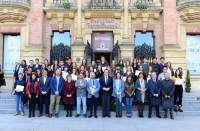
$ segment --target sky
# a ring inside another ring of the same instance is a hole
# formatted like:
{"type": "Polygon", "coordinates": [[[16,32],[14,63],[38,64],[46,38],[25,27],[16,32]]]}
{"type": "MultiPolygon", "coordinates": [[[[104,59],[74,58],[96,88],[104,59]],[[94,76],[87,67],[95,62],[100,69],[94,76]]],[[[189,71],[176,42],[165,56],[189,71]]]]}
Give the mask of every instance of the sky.
{"type": "Polygon", "coordinates": [[[52,39],[52,44],[55,44],[64,43],[64,45],[70,45],[71,43],[70,32],[64,32],[62,33],[58,32],[54,32],[54,35],[52,39]]]}
{"type": "Polygon", "coordinates": [[[145,43],[148,45],[154,46],[153,45],[153,41],[152,32],[147,32],[143,34],[140,32],[136,32],[135,42],[135,46],[137,46],[141,45],[145,43]]]}

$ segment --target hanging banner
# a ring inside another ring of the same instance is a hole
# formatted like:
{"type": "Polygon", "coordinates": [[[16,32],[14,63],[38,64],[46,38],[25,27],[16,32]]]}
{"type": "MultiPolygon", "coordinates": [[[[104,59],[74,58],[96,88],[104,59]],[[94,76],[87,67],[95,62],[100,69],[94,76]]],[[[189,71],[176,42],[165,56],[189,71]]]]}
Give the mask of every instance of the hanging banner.
{"type": "Polygon", "coordinates": [[[3,65],[4,73],[7,74],[13,74],[15,69],[15,63],[18,59],[19,62],[20,58],[20,38],[19,34],[18,36],[5,35],[4,38],[4,67],[3,65]]]}
{"type": "Polygon", "coordinates": [[[187,52],[186,56],[187,68],[190,72],[190,74],[196,75],[198,74],[199,76],[200,72],[200,58],[199,60],[200,52],[200,35],[193,36],[187,35],[187,52]]]}
{"type": "Polygon", "coordinates": [[[113,49],[113,33],[111,32],[93,32],[92,39],[92,44],[93,52],[111,52],[113,49]]]}

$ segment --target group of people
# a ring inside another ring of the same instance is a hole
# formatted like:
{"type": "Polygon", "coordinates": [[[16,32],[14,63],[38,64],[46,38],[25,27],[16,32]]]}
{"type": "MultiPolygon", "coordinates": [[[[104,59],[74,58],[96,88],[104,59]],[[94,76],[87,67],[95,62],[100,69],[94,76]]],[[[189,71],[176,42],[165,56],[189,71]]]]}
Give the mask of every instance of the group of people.
{"type": "Polygon", "coordinates": [[[150,65],[147,58],[144,58],[143,63],[139,66],[137,59],[133,59],[132,65],[128,59],[125,63],[122,58],[117,64],[113,60],[110,66],[103,55],[101,61],[97,64],[93,60],[90,66],[87,66],[87,62],[84,58],[80,66],[79,66],[69,58],[67,62],[54,60],[53,65],[50,65],[48,60],[46,58],[41,66],[39,63],[39,59],[35,59],[35,65],[33,60],[29,60],[29,66],[24,59],[22,62],[17,61],[16,64],[14,75],[16,79],[14,85],[16,104],[16,111],[15,116],[20,115],[18,114],[24,115],[24,105],[27,101],[26,96],[28,97],[29,103],[29,117],[35,117],[36,102],[37,98],[40,112],[37,117],[43,116],[43,104],[45,104],[45,115],[50,118],[52,117],[54,105],[55,105],[55,117],[59,118],[59,112],[60,100],[62,100],[65,106],[67,112],[65,117],[72,117],[73,106],[76,104],[77,113],[75,117],[79,117],[81,113],[81,102],[83,107],[83,117],[88,118],[94,117],[97,118],[97,107],[99,100],[102,106],[102,118],[111,117],[110,114],[111,100],[114,100],[117,119],[122,117],[122,105],[125,100],[126,112],[126,117],[132,117],[132,107],[133,100],[137,100],[138,114],[140,118],[144,117],[143,113],[144,109],[144,104],[148,99],[149,105],[149,113],[148,118],[151,118],[152,114],[152,107],[156,107],[156,117],[161,118],[159,111],[159,107],[161,103],[165,113],[163,118],[167,118],[167,111],[170,110],[170,118],[174,120],[173,110],[183,112],[182,107],[183,88],[184,82],[184,77],[181,66],[175,72],[175,74],[170,62],[165,63],[164,57],[160,57],[160,65],[157,61],[157,57],[153,58],[153,61],[150,65]],[[18,86],[24,86],[23,90],[19,90],[18,86]],[[89,114],[87,117],[87,106],[89,106],[89,114]],[[21,103],[21,111],[19,111],[19,103],[21,103]],[[181,84],[175,81],[183,80],[181,84]]]}

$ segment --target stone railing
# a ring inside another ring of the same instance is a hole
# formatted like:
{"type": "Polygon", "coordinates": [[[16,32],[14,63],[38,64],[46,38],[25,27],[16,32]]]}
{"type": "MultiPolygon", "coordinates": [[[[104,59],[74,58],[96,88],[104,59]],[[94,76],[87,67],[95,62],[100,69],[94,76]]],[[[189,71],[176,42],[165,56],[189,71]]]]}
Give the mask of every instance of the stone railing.
{"type": "Polygon", "coordinates": [[[60,9],[63,10],[61,9],[70,10],[76,10],[77,9],[76,4],[74,1],[75,0],[47,0],[46,5],[45,3],[45,8],[54,9],[60,9]]]}
{"type": "Polygon", "coordinates": [[[193,5],[200,5],[200,0],[177,0],[177,6],[180,7],[188,6],[193,5]]]}
{"type": "Polygon", "coordinates": [[[8,6],[13,6],[18,5],[19,6],[28,7],[29,9],[30,5],[30,0],[0,0],[0,6],[5,6],[3,5],[8,6]]]}
{"type": "Polygon", "coordinates": [[[146,9],[151,10],[161,9],[162,8],[161,1],[162,0],[130,0],[129,4],[129,8],[131,9],[144,10],[148,10],[146,9]]]}
{"type": "Polygon", "coordinates": [[[84,3],[83,4],[82,8],[85,9],[122,9],[123,7],[123,0],[86,0],[82,2],[84,3]]]}

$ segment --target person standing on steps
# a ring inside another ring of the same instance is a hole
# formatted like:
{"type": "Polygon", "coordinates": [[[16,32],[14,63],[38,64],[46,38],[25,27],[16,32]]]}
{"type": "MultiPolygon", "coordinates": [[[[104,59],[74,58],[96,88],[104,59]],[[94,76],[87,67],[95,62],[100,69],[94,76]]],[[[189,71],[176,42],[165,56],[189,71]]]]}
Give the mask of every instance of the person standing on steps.
{"type": "Polygon", "coordinates": [[[51,89],[50,104],[49,111],[50,115],[49,113],[49,118],[53,117],[52,116],[53,110],[53,108],[56,101],[56,107],[55,105],[56,110],[55,111],[55,117],[57,118],[59,117],[58,113],[59,111],[60,101],[62,94],[64,82],[65,81],[61,75],[61,69],[57,69],[56,71],[56,75],[51,78],[51,82],[50,85],[51,89]]]}
{"type": "Polygon", "coordinates": [[[66,78],[66,80],[64,84],[63,91],[63,101],[65,105],[67,111],[66,116],[66,117],[70,116],[68,117],[72,117],[73,104],[75,103],[75,94],[76,90],[75,85],[75,81],[72,80],[72,77],[69,73],[66,78]]]}
{"type": "Polygon", "coordinates": [[[29,100],[29,118],[31,118],[31,114],[32,112],[32,117],[35,117],[36,101],[36,98],[38,98],[39,92],[38,86],[38,82],[36,78],[36,74],[34,72],[31,77],[32,77],[32,79],[28,81],[26,88],[26,93],[28,94],[29,100]]]}
{"type": "Polygon", "coordinates": [[[21,73],[19,73],[18,78],[19,76],[19,80],[15,81],[14,86],[15,94],[16,108],[16,113],[13,115],[16,116],[20,114],[22,116],[24,116],[24,110],[23,95],[25,94],[26,90],[26,82],[27,81],[23,80],[23,74],[21,73]],[[24,87],[23,91],[18,90],[16,89],[17,85],[22,86],[24,87]],[[19,111],[19,103],[21,106],[21,111],[19,111]]]}
{"type": "Polygon", "coordinates": [[[87,83],[88,99],[89,97],[90,107],[90,115],[87,117],[90,118],[92,117],[93,107],[94,109],[94,117],[97,118],[97,100],[99,96],[100,85],[98,80],[95,79],[95,74],[96,73],[92,72],[90,74],[90,79],[87,83]]]}

